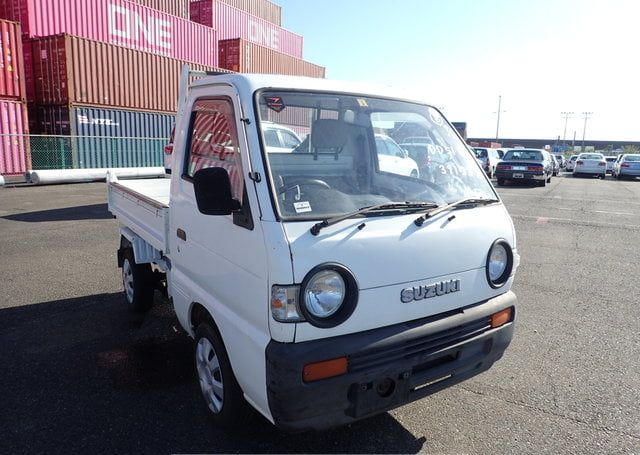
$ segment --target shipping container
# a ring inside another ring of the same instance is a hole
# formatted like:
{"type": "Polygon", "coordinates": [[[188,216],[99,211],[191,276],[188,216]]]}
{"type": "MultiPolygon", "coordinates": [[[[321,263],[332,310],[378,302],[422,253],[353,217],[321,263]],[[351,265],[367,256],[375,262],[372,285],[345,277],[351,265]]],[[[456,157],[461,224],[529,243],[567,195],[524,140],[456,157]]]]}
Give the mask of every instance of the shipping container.
{"type": "Polygon", "coordinates": [[[66,106],[40,106],[29,112],[35,119],[35,132],[39,134],[67,137],[47,138],[42,147],[36,148],[33,143],[40,139],[36,137],[32,140],[32,159],[34,168],[41,169],[119,167],[163,166],[163,149],[168,141],[176,115],[155,112],[109,109],[87,106],[70,107],[66,106]]]}
{"type": "Polygon", "coordinates": [[[209,66],[217,66],[217,38],[215,30],[209,27],[126,0],[0,0],[3,5],[0,11],[8,12],[9,19],[20,20],[23,32],[30,37],[45,37],[63,33],[171,57],[177,59],[209,66]]]}
{"type": "Polygon", "coordinates": [[[31,164],[29,150],[28,128],[25,103],[11,100],[0,100],[0,174],[6,175],[21,174],[30,169],[31,164]]]}
{"type": "Polygon", "coordinates": [[[220,0],[222,2],[261,18],[281,27],[282,7],[267,0],[220,0]]]}
{"type": "Polygon", "coordinates": [[[22,52],[21,31],[19,23],[4,20],[0,20],[0,98],[8,98],[23,101],[25,98],[25,73],[24,62],[22,52]]]}
{"type": "MultiPolygon", "coordinates": [[[[58,35],[53,37],[34,39],[32,43],[33,63],[37,103],[44,105],[62,105],[81,104],[171,112],[175,112],[177,108],[178,87],[181,69],[184,63],[174,59],[113,45],[67,35],[58,35]]],[[[190,65],[194,70],[216,70],[202,65],[190,65]]]]}
{"type": "Polygon", "coordinates": [[[242,39],[221,40],[218,45],[219,63],[221,67],[235,72],[277,74],[325,78],[325,68],[306,61],[242,39]]]}
{"type": "Polygon", "coordinates": [[[189,0],[129,0],[131,1],[165,13],[180,17],[185,19],[189,19],[189,0]]]}
{"type": "Polygon", "coordinates": [[[225,3],[214,0],[198,0],[190,3],[191,20],[217,29],[219,40],[242,38],[255,43],[298,58],[303,58],[303,38],[299,35],[284,29],[274,24],[225,3]]]}

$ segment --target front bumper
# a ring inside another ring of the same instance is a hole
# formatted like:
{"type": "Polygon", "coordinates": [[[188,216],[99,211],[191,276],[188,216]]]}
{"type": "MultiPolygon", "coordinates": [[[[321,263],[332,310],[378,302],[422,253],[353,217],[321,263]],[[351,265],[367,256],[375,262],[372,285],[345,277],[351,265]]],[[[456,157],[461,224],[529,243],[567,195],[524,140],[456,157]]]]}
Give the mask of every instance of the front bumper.
{"type": "Polygon", "coordinates": [[[512,339],[515,315],[515,307],[512,320],[503,326],[492,329],[489,323],[490,315],[516,304],[516,294],[508,292],[495,298],[444,314],[363,332],[301,343],[282,343],[271,341],[266,349],[267,389],[270,410],[276,426],[289,431],[320,430],[345,424],[398,407],[458,383],[489,369],[494,362],[500,359],[512,339]],[[348,372],[344,375],[308,383],[302,381],[302,371],[305,364],[342,357],[348,357],[348,372]],[[392,391],[380,392],[384,381],[389,386],[389,381],[393,382],[392,391]]]}
{"type": "Polygon", "coordinates": [[[512,180],[516,181],[529,180],[534,180],[539,181],[546,180],[547,176],[543,171],[538,172],[530,171],[515,171],[509,170],[507,171],[496,171],[496,178],[501,179],[512,180]],[[514,174],[523,176],[521,177],[514,177],[514,174]]]}

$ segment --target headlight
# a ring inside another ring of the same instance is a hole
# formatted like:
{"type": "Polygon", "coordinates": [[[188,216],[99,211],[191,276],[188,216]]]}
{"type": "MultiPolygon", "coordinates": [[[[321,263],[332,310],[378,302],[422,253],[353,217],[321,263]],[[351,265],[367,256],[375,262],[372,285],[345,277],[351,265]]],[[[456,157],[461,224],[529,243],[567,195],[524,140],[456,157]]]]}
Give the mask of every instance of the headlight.
{"type": "Polygon", "coordinates": [[[513,255],[512,250],[508,243],[502,239],[498,239],[492,245],[488,253],[486,267],[486,271],[487,279],[491,287],[498,288],[505,284],[511,273],[513,266],[513,255]]]}
{"type": "Polygon", "coordinates": [[[325,328],[337,326],[346,320],[353,312],[357,303],[358,291],[357,284],[351,272],[345,267],[338,264],[323,264],[310,271],[302,282],[300,292],[301,302],[300,309],[306,320],[315,326],[325,328]]]}
{"type": "Polygon", "coordinates": [[[311,277],[306,286],[303,297],[306,308],[314,317],[322,318],[326,318],[334,314],[340,307],[344,301],[346,290],[346,285],[343,278],[338,272],[331,270],[324,270],[317,273],[311,277]]]}

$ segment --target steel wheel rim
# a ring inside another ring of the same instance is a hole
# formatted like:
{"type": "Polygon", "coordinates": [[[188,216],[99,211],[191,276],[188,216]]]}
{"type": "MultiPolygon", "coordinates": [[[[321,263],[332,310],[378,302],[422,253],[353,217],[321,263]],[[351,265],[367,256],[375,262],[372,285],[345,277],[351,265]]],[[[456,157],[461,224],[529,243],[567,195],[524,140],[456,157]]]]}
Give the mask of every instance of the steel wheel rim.
{"type": "Polygon", "coordinates": [[[196,353],[196,363],[198,376],[201,389],[204,398],[210,410],[214,413],[219,413],[222,409],[224,398],[224,392],[223,379],[218,356],[211,342],[207,338],[203,337],[197,342],[196,353]]]}
{"type": "Polygon", "coordinates": [[[123,263],[122,272],[123,287],[124,287],[126,297],[128,302],[131,303],[133,302],[134,292],[134,288],[133,269],[128,259],[125,259],[123,263]]]}

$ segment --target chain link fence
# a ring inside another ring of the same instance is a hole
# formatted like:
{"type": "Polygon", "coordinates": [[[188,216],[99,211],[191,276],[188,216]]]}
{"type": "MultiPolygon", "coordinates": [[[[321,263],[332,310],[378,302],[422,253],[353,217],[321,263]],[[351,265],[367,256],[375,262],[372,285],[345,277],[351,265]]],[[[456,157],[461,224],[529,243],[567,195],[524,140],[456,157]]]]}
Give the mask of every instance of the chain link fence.
{"type": "Polygon", "coordinates": [[[12,144],[12,147],[3,147],[2,154],[6,161],[30,163],[30,169],[36,170],[53,169],[71,169],[163,166],[163,150],[169,139],[162,138],[79,136],[28,135],[0,135],[0,143],[12,144]]]}

